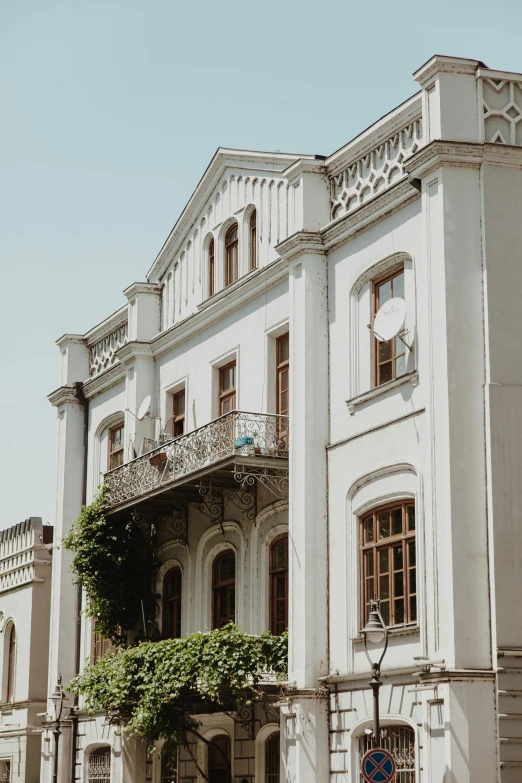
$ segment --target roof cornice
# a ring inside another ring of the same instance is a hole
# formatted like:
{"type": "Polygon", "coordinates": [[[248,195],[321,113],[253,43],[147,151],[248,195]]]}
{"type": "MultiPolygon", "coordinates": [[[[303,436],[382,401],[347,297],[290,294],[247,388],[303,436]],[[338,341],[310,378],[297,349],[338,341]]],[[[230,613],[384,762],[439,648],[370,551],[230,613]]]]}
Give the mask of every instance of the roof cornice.
{"type": "Polygon", "coordinates": [[[117,363],[108,368],[97,375],[85,381],[83,385],[83,391],[86,398],[91,399],[112,387],[125,380],[126,374],[126,367],[122,362],[117,363]]]}
{"type": "Polygon", "coordinates": [[[172,253],[178,242],[184,241],[186,233],[191,229],[205,204],[227,168],[245,169],[256,173],[269,172],[282,174],[285,169],[294,161],[300,158],[316,158],[313,156],[274,152],[262,152],[219,148],[215,154],[159,252],[147,275],[147,279],[156,278],[161,274],[164,265],[169,261],[172,253]]]}
{"type": "Polygon", "coordinates": [[[413,78],[423,86],[429,82],[437,73],[444,73],[470,75],[475,75],[479,67],[486,67],[481,61],[470,59],[453,57],[441,55],[435,55],[413,73],[413,78]]]}
{"type": "Polygon", "coordinates": [[[135,282],[123,290],[123,293],[129,300],[134,298],[140,294],[157,294],[161,293],[161,287],[158,283],[140,282],[135,282]]]}
{"type": "Polygon", "coordinates": [[[119,348],[115,353],[116,356],[122,364],[128,365],[133,362],[136,358],[143,357],[152,357],[151,343],[143,341],[130,341],[119,348]]]}
{"type": "Polygon", "coordinates": [[[295,257],[307,252],[322,255],[326,254],[321,233],[317,232],[310,232],[300,231],[295,233],[285,240],[276,246],[277,252],[286,260],[291,262],[295,257]]]}
{"type": "Polygon", "coordinates": [[[82,406],[78,399],[75,386],[69,385],[63,385],[52,392],[46,397],[54,407],[58,407],[64,404],[74,404],[82,407],[82,406]]]}
{"type": "Polygon", "coordinates": [[[66,333],[56,340],[56,344],[60,349],[70,344],[81,344],[85,345],[85,339],[83,335],[75,334],[70,334],[66,333]]]}

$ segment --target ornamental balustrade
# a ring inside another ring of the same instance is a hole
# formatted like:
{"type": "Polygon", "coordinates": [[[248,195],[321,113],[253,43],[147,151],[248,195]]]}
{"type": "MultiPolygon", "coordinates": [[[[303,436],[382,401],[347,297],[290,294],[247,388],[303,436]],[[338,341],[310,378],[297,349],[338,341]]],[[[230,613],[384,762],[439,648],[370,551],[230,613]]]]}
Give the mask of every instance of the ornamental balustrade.
{"type": "Polygon", "coordinates": [[[128,342],[128,324],[124,323],[96,342],[89,347],[89,371],[90,377],[96,376],[115,363],[117,360],[115,353],[118,349],[128,342]]]}
{"type": "Polygon", "coordinates": [[[482,93],[483,130],[485,142],[522,146],[522,81],[508,78],[484,78],[478,80],[482,93]]]}
{"type": "Polygon", "coordinates": [[[233,411],[187,434],[171,440],[125,464],[106,473],[104,480],[110,492],[109,506],[114,507],[157,491],[229,458],[251,458],[288,458],[288,416],[233,411]]]}
{"type": "Polygon", "coordinates": [[[419,116],[394,133],[361,156],[351,162],[341,171],[331,178],[331,219],[339,218],[351,212],[378,194],[384,191],[406,176],[404,165],[407,160],[424,145],[421,116],[419,116]]]}

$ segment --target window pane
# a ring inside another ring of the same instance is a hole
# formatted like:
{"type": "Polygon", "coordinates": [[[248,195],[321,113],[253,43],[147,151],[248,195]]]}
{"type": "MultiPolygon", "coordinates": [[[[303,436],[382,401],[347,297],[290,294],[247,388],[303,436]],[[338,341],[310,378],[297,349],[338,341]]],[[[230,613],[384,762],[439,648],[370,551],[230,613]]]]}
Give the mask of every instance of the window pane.
{"type": "Polygon", "coordinates": [[[379,538],[385,538],[390,536],[390,514],[387,510],[386,512],[381,512],[378,517],[379,521],[379,538]]]}
{"type": "Polygon", "coordinates": [[[385,383],[393,379],[393,364],[390,362],[380,366],[379,371],[379,384],[385,383]]]}
{"type": "Polygon", "coordinates": [[[395,606],[395,611],[394,624],[403,624],[405,620],[404,619],[404,601],[402,598],[394,602],[395,606]]]}
{"type": "Polygon", "coordinates": [[[379,569],[380,573],[387,573],[389,570],[389,550],[390,549],[386,548],[379,551],[379,569]]]}
{"type": "Polygon", "coordinates": [[[406,373],[406,369],[405,356],[403,355],[395,360],[395,375],[397,378],[400,377],[406,373]]]}
{"type": "Polygon", "coordinates": [[[381,600],[385,600],[389,598],[389,579],[388,575],[380,576],[379,583],[379,597],[381,600]]]}
{"type": "Polygon", "coordinates": [[[403,569],[403,549],[402,545],[398,546],[399,547],[394,547],[393,552],[393,568],[395,571],[403,569]]]}
{"type": "Polygon", "coordinates": [[[416,596],[412,596],[410,599],[410,622],[412,622],[416,621],[417,617],[417,609],[416,596]]]}
{"type": "Polygon", "coordinates": [[[379,363],[382,363],[392,359],[392,341],[390,340],[385,342],[378,342],[379,358],[379,363]]]}
{"type": "Polygon", "coordinates": [[[279,363],[281,363],[289,360],[289,337],[285,336],[279,340],[279,363]]]}
{"type": "Polygon", "coordinates": [[[407,511],[408,517],[408,530],[411,530],[410,531],[415,529],[415,508],[413,505],[408,507],[407,511]]]}
{"type": "Polygon", "coordinates": [[[394,595],[397,597],[402,597],[404,593],[403,578],[403,571],[398,572],[394,573],[394,595]]]}
{"type": "Polygon", "coordinates": [[[410,569],[409,576],[410,574],[410,593],[416,593],[416,569],[410,569]]]}
{"type": "Polygon", "coordinates": [[[373,551],[371,551],[366,554],[366,572],[367,576],[373,576],[374,574],[374,556],[373,551]]]}
{"type": "Polygon", "coordinates": [[[385,625],[389,625],[390,623],[390,616],[389,603],[387,600],[386,602],[380,604],[380,612],[382,617],[385,624],[385,625]]]}
{"type": "Polygon", "coordinates": [[[398,275],[392,280],[393,290],[393,297],[399,297],[404,298],[404,272],[398,275]]]}
{"type": "Polygon", "coordinates": [[[276,543],[273,548],[273,568],[283,567],[287,565],[288,561],[288,539],[283,539],[276,543]]]}
{"type": "Polygon", "coordinates": [[[185,411],[185,394],[183,393],[175,396],[175,415],[178,416],[184,415],[185,411]]]}
{"type": "Polygon", "coordinates": [[[378,306],[379,308],[387,301],[391,298],[391,281],[388,281],[378,286],[378,306]]]}
{"type": "Polygon", "coordinates": [[[227,399],[222,401],[222,414],[228,413],[229,412],[233,410],[233,398],[229,398],[227,399]]]}
{"type": "Polygon", "coordinates": [[[373,516],[365,521],[365,541],[370,542],[374,540],[374,523],[373,516]]]}
{"type": "Polygon", "coordinates": [[[409,562],[410,566],[411,566],[415,565],[416,561],[415,541],[413,540],[408,543],[409,551],[409,562]]]}
{"type": "Polygon", "coordinates": [[[119,429],[113,431],[113,448],[115,449],[121,447],[122,443],[122,436],[123,428],[119,428],[119,429]]]}
{"type": "Polygon", "coordinates": [[[218,575],[219,581],[225,581],[229,579],[234,577],[235,571],[235,558],[232,556],[228,556],[222,558],[219,562],[219,571],[218,575]]]}
{"type": "Polygon", "coordinates": [[[391,512],[391,521],[392,535],[402,535],[402,508],[397,509],[393,509],[391,512]]]}

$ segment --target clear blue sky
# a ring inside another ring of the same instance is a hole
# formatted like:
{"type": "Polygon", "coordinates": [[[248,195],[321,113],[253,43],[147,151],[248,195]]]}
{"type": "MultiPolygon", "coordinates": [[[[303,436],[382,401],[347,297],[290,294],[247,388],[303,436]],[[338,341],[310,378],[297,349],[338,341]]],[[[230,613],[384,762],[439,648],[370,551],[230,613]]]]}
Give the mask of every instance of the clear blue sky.
{"type": "Polygon", "coordinates": [[[521,29],[522,4],[514,0],[413,3],[293,0],[263,2],[147,0],[0,0],[0,311],[2,338],[0,428],[0,527],[7,527],[31,515],[54,521],[56,415],[45,396],[58,385],[58,350],[53,341],[65,332],[82,333],[123,304],[122,290],[134,280],[141,280],[218,146],[329,154],[417,90],[410,74],[435,53],[482,59],[490,68],[522,71],[521,29]]]}

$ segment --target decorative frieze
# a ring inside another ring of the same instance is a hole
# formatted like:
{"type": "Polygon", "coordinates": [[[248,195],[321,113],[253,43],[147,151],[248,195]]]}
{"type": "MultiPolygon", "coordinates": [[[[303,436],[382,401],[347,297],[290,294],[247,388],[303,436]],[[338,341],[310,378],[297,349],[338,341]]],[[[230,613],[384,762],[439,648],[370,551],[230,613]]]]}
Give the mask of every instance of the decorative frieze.
{"type": "Polygon", "coordinates": [[[128,341],[128,324],[125,322],[110,333],[100,339],[89,347],[89,371],[90,377],[95,376],[114,364],[117,360],[115,352],[128,341]]]}
{"type": "Polygon", "coordinates": [[[38,563],[50,563],[50,556],[43,542],[42,524],[40,518],[31,518],[0,532],[0,593],[34,581],[43,581],[35,575],[38,563]]]}
{"type": "Polygon", "coordinates": [[[522,142],[522,81],[514,79],[490,78],[482,77],[480,81],[482,88],[483,130],[484,140],[488,142],[521,146],[522,142]]]}
{"type": "Polygon", "coordinates": [[[336,219],[355,210],[370,199],[388,188],[406,176],[403,163],[423,146],[422,123],[421,118],[417,117],[361,156],[348,164],[343,170],[331,178],[331,219],[336,219]]]}

